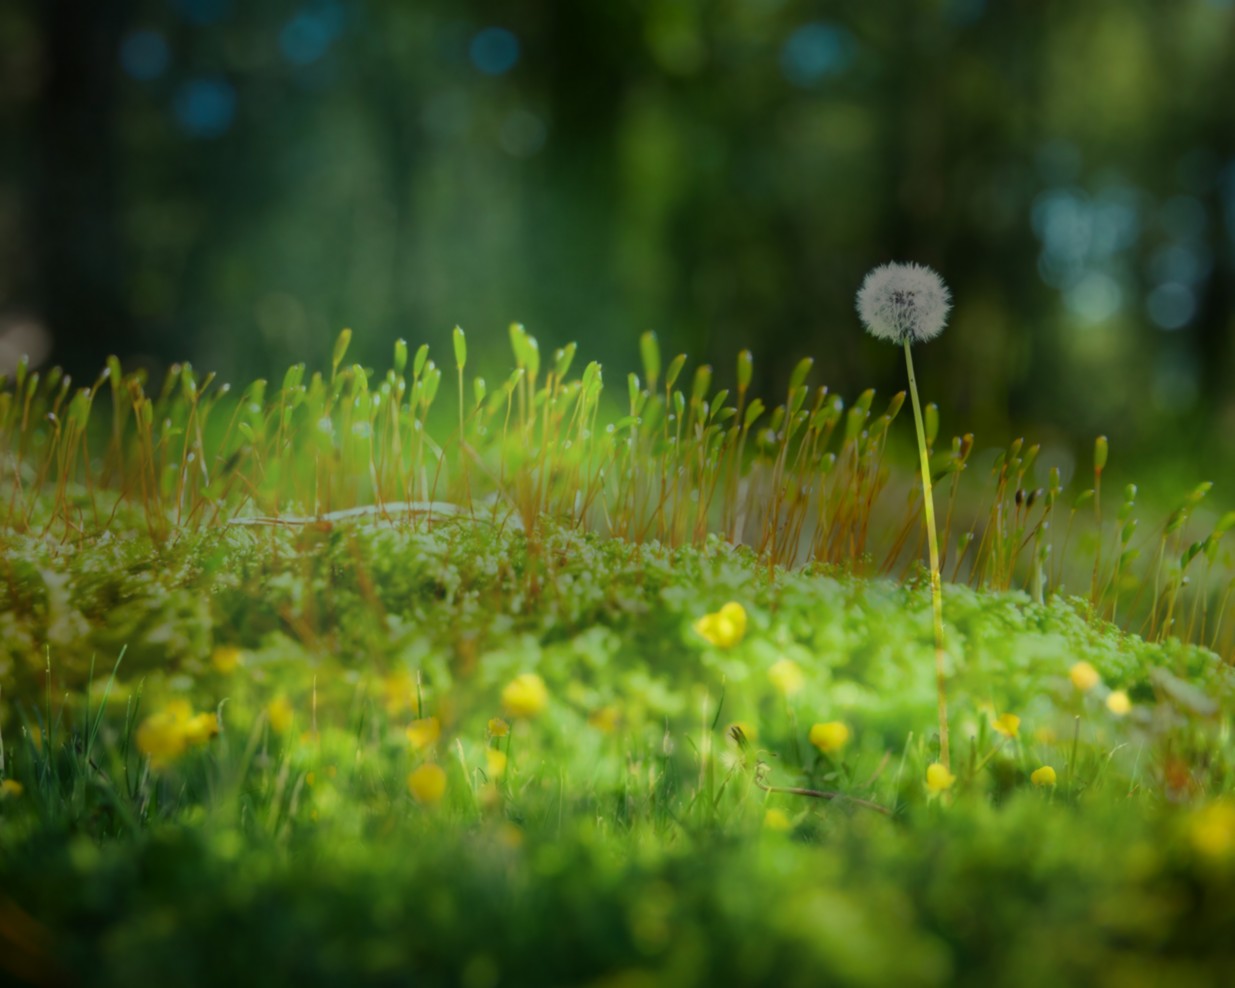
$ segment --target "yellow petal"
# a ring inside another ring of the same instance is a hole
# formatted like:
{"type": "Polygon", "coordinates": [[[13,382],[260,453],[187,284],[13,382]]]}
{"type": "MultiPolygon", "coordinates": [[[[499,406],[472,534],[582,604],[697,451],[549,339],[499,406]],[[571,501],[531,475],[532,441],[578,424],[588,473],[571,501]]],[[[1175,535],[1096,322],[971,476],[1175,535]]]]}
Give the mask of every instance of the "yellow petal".
{"type": "Polygon", "coordinates": [[[410,792],[417,801],[429,807],[440,803],[445,794],[447,783],[446,773],[441,767],[433,763],[425,763],[411,772],[406,780],[410,792]]]}
{"type": "Polygon", "coordinates": [[[1072,666],[1069,674],[1072,682],[1079,691],[1086,692],[1095,687],[1101,681],[1101,677],[1093,665],[1086,661],[1079,661],[1072,666]]]}
{"type": "Polygon", "coordinates": [[[768,676],[775,689],[787,697],[799,692],[805,684],[805,676],[797,663],[789,659],[781,659],[772,665],[768,671],[768,676]]]}
{"type": "Polygon", "coordinates": [[[435,716],[412,721],[406,729],[406,736],[414,750],[421,750],[437,742],[441,733],[440,721],[435,716]]]}
{"type": "Polygon", "coordinates": [[[529,718],[534,717],[543,711],[548,702],[548,691],[542,678],[534,673],[523,673],[510,682],[503,690],[501,696],[503,706],[509,716],[529,718]]]}
{"type": "Polygon", "coordinates": [[[938,793],[949,789],[956,783],[956,776],[952,773],[941,762],[931,763],[926,772],[926,786],[931,793],[938,793]]]}
{"type": "Polygon", "coordinates": [[[294,711],[290,703],[285,696],[279,695],[267,705],[266,711],[271,727],[276,733],[283,734],[289,729],[294,718],[294,711]]]}
{"type": "Polygon", "coordinates": [[[850,739],[851,735],[850,729],[845,723],[838,721],[817,723],[812,726],[809,733],[809,742],[824,754],[833,754],[843,749],[850,739]]]}

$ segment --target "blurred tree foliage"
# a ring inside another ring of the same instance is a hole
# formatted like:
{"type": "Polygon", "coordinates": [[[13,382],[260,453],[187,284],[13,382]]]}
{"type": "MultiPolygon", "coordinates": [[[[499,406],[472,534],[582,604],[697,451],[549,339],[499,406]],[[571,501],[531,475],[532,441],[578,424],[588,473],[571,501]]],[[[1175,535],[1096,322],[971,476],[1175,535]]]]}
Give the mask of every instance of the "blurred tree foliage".
{"type": "Polygon", "coordinates": [[[1117,441],[1189,443],[1235,431],[1235,6],[1232,0],[817,0],[111,0],[16,0],[0,8],[0,370],[24,347],[90,375],[109,351],[155,364],[187,355],[234,376],[263,374],[290,360],[322,361],[340,326],[354,326],[360,356],[381,362],[398,335],[445,347],[451,325],[464,325],[478,354],[517,319],[549,345],[575,338],[616,372],[635,368],[635,335],[655,327],[667,348],[716,362],[725,384],[737,349],[750,346],[767,387],[779,387],[799,355],[819,357],[817,377],[843,393],[901,387],[899,362],[858,330],[851,299],[867,268],[892,258],[933,264],[955,291],[952,328],[924,354],[922,371],[951,431],[1032,428],[1063,439],[1107,430],[1117,441]]]}

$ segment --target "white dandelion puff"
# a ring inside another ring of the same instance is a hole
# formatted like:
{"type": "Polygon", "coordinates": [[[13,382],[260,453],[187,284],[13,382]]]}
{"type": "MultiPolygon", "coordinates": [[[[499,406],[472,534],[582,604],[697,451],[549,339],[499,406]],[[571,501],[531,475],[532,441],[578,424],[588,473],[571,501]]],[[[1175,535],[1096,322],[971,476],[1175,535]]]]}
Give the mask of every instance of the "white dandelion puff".
{"type": "Polygon", "coordinates": [[[912,343],[930,340],[942,333],[950,306],[950,294],[939,275],[930,268],[914,263],[888,263],[870,271],[858,292],[856,301],[858,313],[867,330],[875,337],[903,345],[917,436],[923,493],[923,518],[927,536],[930,564],[940,748],[939,766],[949,779],[950,746],[947,707],[945,650],[941,567],[930,470],[930,452],[926,441],[923,415],[916,384],[911,349],[912,343]]]}
{"type": "Polygon", "coordinates": [[[943,332],[950,306],[950,292],[937,273],[927,266],[911,263],[886,263],[869,272],[857,294],[858,315],[868,331],[877,338],[896,343],[929,341],[943,332]]]}

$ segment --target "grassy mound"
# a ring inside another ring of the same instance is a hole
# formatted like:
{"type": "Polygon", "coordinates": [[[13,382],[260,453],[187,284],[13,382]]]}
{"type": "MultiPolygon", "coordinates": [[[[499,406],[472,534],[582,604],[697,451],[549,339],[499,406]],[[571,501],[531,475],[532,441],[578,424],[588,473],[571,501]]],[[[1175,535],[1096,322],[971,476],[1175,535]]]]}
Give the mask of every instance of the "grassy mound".
{"type": "Polygon", "coordinates": [[[739,354],[732,391],[680,356],[665,364],[650,333],[619,403],[593,361],[572,378],[573,344],[542,360],[535,339],[513,326],[514,372],[497,388],[466,377],[466,338],[454,333],[454,376],[400,341],[386,373],[343,363],[351,333],[340,336],[327,374],[291,367],[278,389],[256,380],[239,393],[181,364],[158,387],[114,361],[90,388],[22,366],[0,389],[0,975],[37,984],[204,984],[276,979],[303,984],[596,985],[833,984],[858,985],[1221,984],[1234,959],[1227,934],[1235,917],[1235,802],[1231,798],[1235,564],[1227,544],[1235,516],[1207,512],[1199,484],[1159,523],[1138,529],[1135,485],[1112,504],[1105,438],[1095,441],[1091,483],[1021,441],[983,452],[970,434],[939,444],[940,412],[928,404],[919,416],[919,459],[938,492],[939,537],[929,556],[946,581],[939,628],[923,558],[924,484],[904,482],[885,462],[904,393],[877,410],[871,390],[848,405],[796,365],[782,405],[753,397],[750,354],[739,354]],[[457,402],[434,401],[453,376],[457,402]]]}
{"type": "Polygon", "coordinates": [[[0,970],[38,984],[252,981],[254,957],[295,983],[578,984],[1217,984],[1235,958],[1225,932],[1235,915],[1235,806],[1220,795],[1230,787],[1231,668],[1201,646],[1145,642],[1093,616],[1085,601],[946,586],[955,782],[926,781],[936,755],[932,631],[928,580],[861,579],[824,566],[789,572],[718,539],[676,548],[593,536],[547,523],[532,540],[514,526],[452,517],[399,525],[365,517],[329,525],[219,526],[172,540],[114,533],[71,549],[35,535],[8,537],[0,776],[0,970]],[[743,618],[721,630],[699,620],[733,602],[743,618]]]}

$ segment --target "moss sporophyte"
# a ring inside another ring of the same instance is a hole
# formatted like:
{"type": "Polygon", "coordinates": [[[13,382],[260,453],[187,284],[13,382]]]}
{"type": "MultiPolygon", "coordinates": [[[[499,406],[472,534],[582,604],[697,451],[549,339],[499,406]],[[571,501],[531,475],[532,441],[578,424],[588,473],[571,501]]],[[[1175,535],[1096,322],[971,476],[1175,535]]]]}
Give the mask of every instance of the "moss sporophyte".
{"type": "Polygon", "coordinates": [[[950,295],[941,278],[930,268],[916,264],[889,263],[870,271],[857,294],[858,313],[867,330],[875,337],[903,345],[918,442],[924,514],[929,550],[931,592],[934,624],[940,748],[940,761],[946,771],[950,758],[946,692],[946,678],[939,543],[936,528],[929,452],[915,377],[911,349],[912,343],[929,341],[942,333],[950,306],[950,295]]]}

